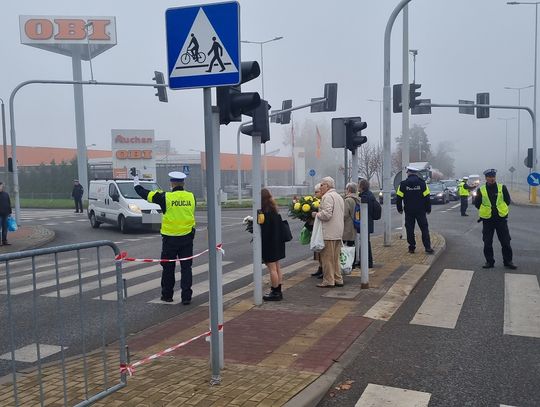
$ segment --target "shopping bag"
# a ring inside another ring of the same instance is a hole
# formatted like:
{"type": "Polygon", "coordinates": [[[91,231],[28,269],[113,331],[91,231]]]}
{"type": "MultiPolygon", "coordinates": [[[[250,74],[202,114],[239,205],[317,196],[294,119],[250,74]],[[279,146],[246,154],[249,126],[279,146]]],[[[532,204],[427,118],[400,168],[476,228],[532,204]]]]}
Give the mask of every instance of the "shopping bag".
{"type": "Polygon", "coordinates": [[[315,218],[313,229],[311,236],[310,243],[310,249],[315,252],[320,252],[323,248],[324,250],[324,243],[322,225],[321,221],[317,218],[315,218]]]}
{"type": "Polygon", "coordinates": [[[355,246],[348,246],[342,245],[340,252],[340,259],[339,257],[340,262],[341,272],[346,275],[351,274],[354,260],[355,252],[355,246]]]}
{"type": "Polygon", "coordinates": [[[305,245],[310,244],[311,236],[312,233],[305,227],[303,227],[300,233],[299,240],[302,245],[305,245]]]}
{"type": "Polygon", "coordinates": [[[9,216],[7,220],[8,230],[10,232],[12,232],[17,231],[18,227],[15,218],[9,216]]]}
{"type": "Polygon", "coordinates": [[[287,220],[282,220],[281,227],[281,235],[282,239],[284,242],[288,242],[292,240],[293,237],[292,234],[289,224],[287,220]]]}

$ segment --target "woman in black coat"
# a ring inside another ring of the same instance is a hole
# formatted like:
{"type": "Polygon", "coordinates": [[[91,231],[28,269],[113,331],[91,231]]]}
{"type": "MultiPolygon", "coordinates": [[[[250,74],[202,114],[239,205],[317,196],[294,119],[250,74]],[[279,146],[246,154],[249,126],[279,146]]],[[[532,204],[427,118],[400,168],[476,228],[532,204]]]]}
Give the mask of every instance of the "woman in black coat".
{"type": "Polygon", "coordinates": [[[279,301],[283,298],[281,289],[282,279],[282,274],[279,261],[285,257],[285,243],[282,236],[282,219],[277,209],[277,206],[269,190],[264,187],[261,191],[261,208],[264,215],[264,220],[261,227],[262,259],[269,271],[271,283],[271,291],[263,296],[264,301],[279,301]]]}

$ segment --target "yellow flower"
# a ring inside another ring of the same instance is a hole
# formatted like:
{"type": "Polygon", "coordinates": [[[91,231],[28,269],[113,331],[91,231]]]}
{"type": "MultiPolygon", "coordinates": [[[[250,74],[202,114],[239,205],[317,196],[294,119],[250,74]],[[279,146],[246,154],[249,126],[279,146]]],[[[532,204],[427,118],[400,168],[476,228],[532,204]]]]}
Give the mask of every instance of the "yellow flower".
{"type": "Polygon", "coordinates": [[[307,213],[308,212],[311,210],[311,206],[308,204],[304,204],[302,207],[302,211],[307,213]]]}
{"type": "Polygon", "coordinates": [[[312,196],[305,196],[304,199],[306,201],[311,201],[313,200],[312,196]]]}
{"type": "Polygon", "coordinates": [[[320,204],[319,202],[318,200],[317,200],[313,202],[313,207],[317,209],[317,207],[318,209],[320,204]]]}
{"type": "Polygon", "coordinates": [[[298,202],[296,202],[293,207],[295,211],[299,211],[301,208],[301,204],[298,202]]]}

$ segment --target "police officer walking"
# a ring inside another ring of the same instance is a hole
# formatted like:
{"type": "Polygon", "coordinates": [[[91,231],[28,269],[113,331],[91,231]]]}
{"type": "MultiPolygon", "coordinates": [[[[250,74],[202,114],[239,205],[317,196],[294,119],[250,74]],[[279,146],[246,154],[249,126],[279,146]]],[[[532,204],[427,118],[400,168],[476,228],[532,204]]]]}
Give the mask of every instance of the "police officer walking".
{"type": "Polygon", "coordinates": [[[414,253],[416,248],[416,243],[414,231],[415,227],[415,222],[417,222],[422,234],[422,240],[426,253],[431,254],[435,252],[431,247],[430,236],[426,214],[431,214],[430,192],[424,180],[419,177],[417,168],[409,166],[407,169],[407,179],[401,182],[396,193],[396,205],[397,209],[400,214],[405,210],[405,225],[407,237],[407,241],[409,245],[409,253],[414,253]]]}
{"type": "Polygon", "coordinates": [[[484,172],[486,183],[480,187],[474,200],[474,204],[479,211],[479,221],[483,222],[482,234],[484,245],[484,254],[486,262],[482,267],[486,269],[494,267],[493,238],[495,230],[501,244],[504,267],[513,270],[517,268],[512,261],[513,254],[510,243],[511,239],[507,223],[507,221],[511,199],[510,195],[505,185],[496,182],[496,169],[489,169],[484,172]]]}
{"type": "Polygon", "coordinates": [[[458,185],[458,193],[460,197],[461,207],[460,205],[461,216],[468,216],[466,213],[468,206],[468,202],[470,190],[472,189],[472,187],[468,185],[467,180],[468,182],[468,177],[463,177],[461,182],[458,185]]]}
{"type": "MultiPolygon", "coordinates": [[[[192,192],[184,190],[184,181],[187,175],[182,172],[170,172],[171,192],[153,191],[148,191],[140,185],[138,177],[134,178],[135,191],[144,199],[151,203],[157,204],[161,207],[163,215],[161,228],[162,242],[162,248],[161,259],[173,259],[191,257],[193,253],[193,243],[195,235],[195,212],[196,202],[192,192]]],[[[163,269],[161,283],[162,290],[161,301],[172,302],[175,282],[175,261],[170,262],[161,262],[163,269]]],[[[181,300],[183,305],[189,305],[192,297],[192,259],[180,261],[181,271],[181,300]]]]}

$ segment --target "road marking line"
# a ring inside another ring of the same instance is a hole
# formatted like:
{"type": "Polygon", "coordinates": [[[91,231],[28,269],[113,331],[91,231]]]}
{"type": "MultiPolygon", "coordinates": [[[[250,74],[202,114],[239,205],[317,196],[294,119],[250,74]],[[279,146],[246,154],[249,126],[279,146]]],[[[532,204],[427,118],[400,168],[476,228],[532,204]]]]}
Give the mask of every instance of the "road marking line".
{"type": "Polygon", "coordinates": [[[376,304],[365,313],[364,317],[380,320],[388,321],[399,308],[416,285],[419,280],[427,271],[429,267],[428,265],[415,264],[406,271],[399,279],[376,304]]]}
{"type": "Polygon", "coordinates": [[[430,393],[416,391],[399,388],[378,385],[369,383],[359,399],[356,403],[354,407],[375,407],[384,406],[415,407],[427,407],[429,403],[431,395],[430,393]]]}
{"type": "Polygon", "coordinates": [[[409,324],[429,326],[454,329],[456,325],[472,279],[474,271],[468,270],[445,269],[441,274],[430,292],[409,324]]]}
{"type": "Polygon", "coordinates": [[[507,335],[515,335],[540,338],[540,290],[537,275],[513,274],[505,273],[505,293],[504,324],[503,333],[507,335]]]}
{"type": "MultiPolygon", "coordinates": [[[[31,344],[15,350],[15,360],[19,362],[33,363],[38,360],[37,355],[37,348],[35,343],[31,344]]],[[[40,352],[40,356],[42,360],[47,357],[60,352],[62,348],[59,346],[43,344],[39,344],[40,352]]],[[[11,360],[11,351],[2,355],[0,355],[0,359],[5,360],[11,360]]],[[[68,349],[65,345],[63,349],[68,349]]]]}
{"type": "Polygon", "coordinates": [[[459,203],[457,204],[452,206],[450,209],[454,209],[460,207],[461,203],[459,203]]]}
{"type": "MultiPolygon", "coordinates": [[[[14,272],[10,269],[10,287],[17,283],[27,280],[31,280],[33,278],[31,270],[31,262],[27,268],[22,270],[18,270],[14,272]]],[[[39,278],[51,274],[55,274],[55,269],[49,269],[56,264],[53,262],[36,267],[36,277],[39,278]]],[[[76,263],[78,259],[65,259],[59,262],[59,272],[71,269],[74,265],[68,267],[64,265],[71,263],[76,263]]],[[[0,280],[0,287],[7,287],[7,281],[5,277],[0,280]]],[[[85,263],[81,263],[81,266],[88,265],[96,262],[87,262],[85,263]]]]}

